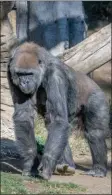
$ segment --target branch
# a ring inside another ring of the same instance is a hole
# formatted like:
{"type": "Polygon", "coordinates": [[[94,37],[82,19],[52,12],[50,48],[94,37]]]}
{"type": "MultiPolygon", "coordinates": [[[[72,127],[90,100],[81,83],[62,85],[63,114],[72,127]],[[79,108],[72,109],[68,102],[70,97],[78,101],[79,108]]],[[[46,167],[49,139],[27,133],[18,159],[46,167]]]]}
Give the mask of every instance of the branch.
{"type": "Polygon", "coordinates": [[[109,24],[109,25],[103,28],[99,31],[95,33],[86,39],[82,42],[68,50],[61,56],[59,56],[66,64],[74,69],[74,70],[79,71],[80,71],[87,74],[98,68],[106,63],[111,60],[111,24],[109,24]]]}

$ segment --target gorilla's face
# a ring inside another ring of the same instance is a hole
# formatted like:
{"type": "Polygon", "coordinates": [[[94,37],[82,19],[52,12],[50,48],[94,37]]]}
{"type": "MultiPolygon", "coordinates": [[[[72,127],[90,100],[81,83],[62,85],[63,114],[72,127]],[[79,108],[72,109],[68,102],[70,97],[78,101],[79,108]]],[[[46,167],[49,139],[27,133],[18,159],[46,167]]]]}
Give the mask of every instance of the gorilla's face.
{"type": "Polygon", "coordinates": [[[36,91],[37,85],[37,81],[36,83],[37,78],[36,80],[36,74],[32,73],[26,73],[28,72],[24,73],[17,73],[18,81],[18,85],[21,91],[26,94],[32,94],[36,91]]]}
{"type": "Polygon", "coordinates": [[[18,86],[21,91],[26,94],[34,94],[37,90],[39,86],[40,86],[43,79],[44,72],[42,68],[40,67],[39,67],[35,69],[26,69],[18,68],[20,69],[16,68],[12,70],[14,71],[10,73],[13,73],[11,74],[13,83],[17,86],[18,86]]]}
{"type": "Polygon", "coordinates": [[[28,43],[25,47],[24,45],[25,51],[23,50],[23,52],[16,51],[15,57],[13,59],[10,67],[10,71],[13,83],[17,86],[18,86],[21,91],[26,94],[33,94],[37,90],[40,85],[42,81],[45,70],[45,66],[41,60],[39,59],[38,58],[35,49],[34,52],[35,46],[32,50],[32,46],[31,48],[28,48],[28,43]],[[26,51],[27,50],[29,51],[26,51]]]}

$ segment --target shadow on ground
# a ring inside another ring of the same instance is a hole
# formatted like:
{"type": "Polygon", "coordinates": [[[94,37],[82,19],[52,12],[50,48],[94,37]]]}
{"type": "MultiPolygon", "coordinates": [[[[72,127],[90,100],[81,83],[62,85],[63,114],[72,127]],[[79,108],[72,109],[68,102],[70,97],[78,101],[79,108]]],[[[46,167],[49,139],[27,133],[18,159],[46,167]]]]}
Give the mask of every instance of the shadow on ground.
{"type": "MultiPolygon", "coordinates": [[[[5,138],[1,139],[1,171],[5,172],[20,173],[22,172],[22,159],[18,153],[17,149],[16,148],[15,141],[8,139],[3,139],[5,138]]],[[[76,168],[77,170],[86,171],[89,169],[90,169],[91,165],[91,161],[87,161],[87,158],[86,160],[84,156],[84,159],[80,160],[81,159],[77,160],[76,161],[76,168]]],[[[112,167],[111,166],[111,162],[108,162],[108,171],[110,172],[112,167]]]]}

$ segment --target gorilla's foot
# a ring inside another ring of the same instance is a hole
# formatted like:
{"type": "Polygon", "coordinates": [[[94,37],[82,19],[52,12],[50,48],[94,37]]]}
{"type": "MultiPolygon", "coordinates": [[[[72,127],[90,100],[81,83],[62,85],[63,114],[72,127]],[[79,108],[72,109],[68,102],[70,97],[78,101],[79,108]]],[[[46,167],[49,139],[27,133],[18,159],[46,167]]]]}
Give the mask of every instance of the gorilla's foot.
{"type": "Polygon", "coordinates": [[[44,168],[40,165],[38,169],[38,177],[40,177],[40,178],[45,180],[49,180],[52,174],[47,170],[49,169],[42,169],[44,168]]]}
{"type": "Polygon", "coordinates": [[[42,178],[40,179],[49,180],[51,178],[52,174],[52,173],[51,169],[49,165],[51,163],[47,164],[47,167],[45,163],[47,162],[46,161],[42,162],[42,160],[38,168],[38,177],[42,178]]]}
{"type": "Polygon", "coordinates": [[[107,172],[106,168],[105,168],[98,166],[94,166],[93,168],[85,173],[85,175],[89,175],[95,177],[105,177],[107,172]]]}
{"type": "Polygon", "coordinates": [[[75,168],[70,166],[71,165],[65,164],[58,164],[56,167],[54,174],[65,175],[71,175],[75,174],[75,168]]]}
{"type": "Polygon", "coordinates": [[[25,172],[23,169],[22,176],[26,178],[31,177],[37,177],[38,176],[38,172],[36,170],[35,172],[33,171],[30,172],[25,170],[25,172]]]}

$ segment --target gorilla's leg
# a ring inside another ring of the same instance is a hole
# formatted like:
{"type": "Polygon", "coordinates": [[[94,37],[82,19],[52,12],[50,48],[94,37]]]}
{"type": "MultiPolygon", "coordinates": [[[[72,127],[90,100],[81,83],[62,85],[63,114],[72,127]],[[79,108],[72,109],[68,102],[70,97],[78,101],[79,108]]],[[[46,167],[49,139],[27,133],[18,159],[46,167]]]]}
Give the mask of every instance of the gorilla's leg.
{"type": "Polygon", "coordinates": [[[57,36],[58,34],[57,39],[57,44],[55,48],[56,48],[54,52],[55,53],[51,53],[56,56],[60,54],[64,53],[65,50],[69,48],[69,33],[68,22],[67,18],[60,18],[59,20],[58,18],[56,25],[57,23],[57,36]],[[57,48],[57,53],[56,51],[57,48]]]}
{"type": "Polygon", "coordinates": [[[52,48],[54,48],[56,44],[56,24],[55,23],[51,23],[49,24],[44,27],[43,34],[43,42],[44,42],[43,46],[49,50],[53,51],[52,50],[52,48]],[[52,33],[53,32],[55,33],[52,33]]]}
{"type": "Polygon", "coordinates": [[[70,47],[72,47],[77,44],[84,40],[85,37],[86,39],[85,35],[86,37],[85,33],[86,35],[86,28],[84,19],[80,18],[82,17],[76,17],[78,18],[73,18],[69,19],[69,23],[70,35],[70,47]]]}
{"type": "MultiPolygon", "coordinates": [[[[54,173],[56,174],[71,175],[75,173],[75,165],[72,155],[71,149],[69,145],[69,143],[67,143],[67,145],[63,153],[57,162],[56,167],[54,173]]],[[[48,116],[46,115],[45,119],[46,119],[45,121],[46,129],[48,129],[50,123],[49,116],[48,114],[48,116]]]]}
{"type": "Polygon", "coordinates": [[[89,98],[87,107],[85,109],[86,118],[85,119],[85,135],[87,139],[89,144],[93,162],[93,168],[86,174],[98,177],[102,177],[106,176],[107,170],[107,150],[105,141],[105,137],[108,132],[109,128],[109,111],[108,106],[105,100],[105,98],[103,92],[97,92],[93,94],[91,94],[93,95],[89,98]]]}
{"type": "Polygon", "coordinates": [[[69,47],[69,41],[68,26],[68,22],[66,18],[62,19],[60,19],[53,23],[47,25],[44,29],[44,36],[43,34],[44,45],[52,54],[52,55],[56,56],[63,53],[65,49],[68,49],[69,47]]]}
{"type": "Polygon", "coordinates": [[[44,153],[40,164],[38,168],[39,174],[42,178],[47,179],[49,179],[54,171],[56,167],[56,165],[62,154],[63,153],[68,141],[69,131],[69,125],[68,123],[63,121],[64,120],[55,120],[54,122],[49,125],[48,130],[48,137],[46,142],[45,147],[44,153]]]}
{"type": "Polygon", "coordinates": [[[31,174],[33,164],[36,162],[37,164],[37,160],[36,160],[37,156],[37,151],[36,142],[34,134],[34,109],[30,100],[29,100],[24,103],[15,105],[15,111],[13,119],[14,119],[15,127],[15,131],[18,147],[20,154],[23,158],[23,175],[27,175],[26,176],[31,174]]]}
{"type": "Polygon", "coordinates": [[[75,165],[72,155],[71,149],[68,143],[64,151],[64,153],[60,159],[59,160],[57,166],[56,164],[55,174],[70,175],[74,174],[75,172],[75,165]]]}

